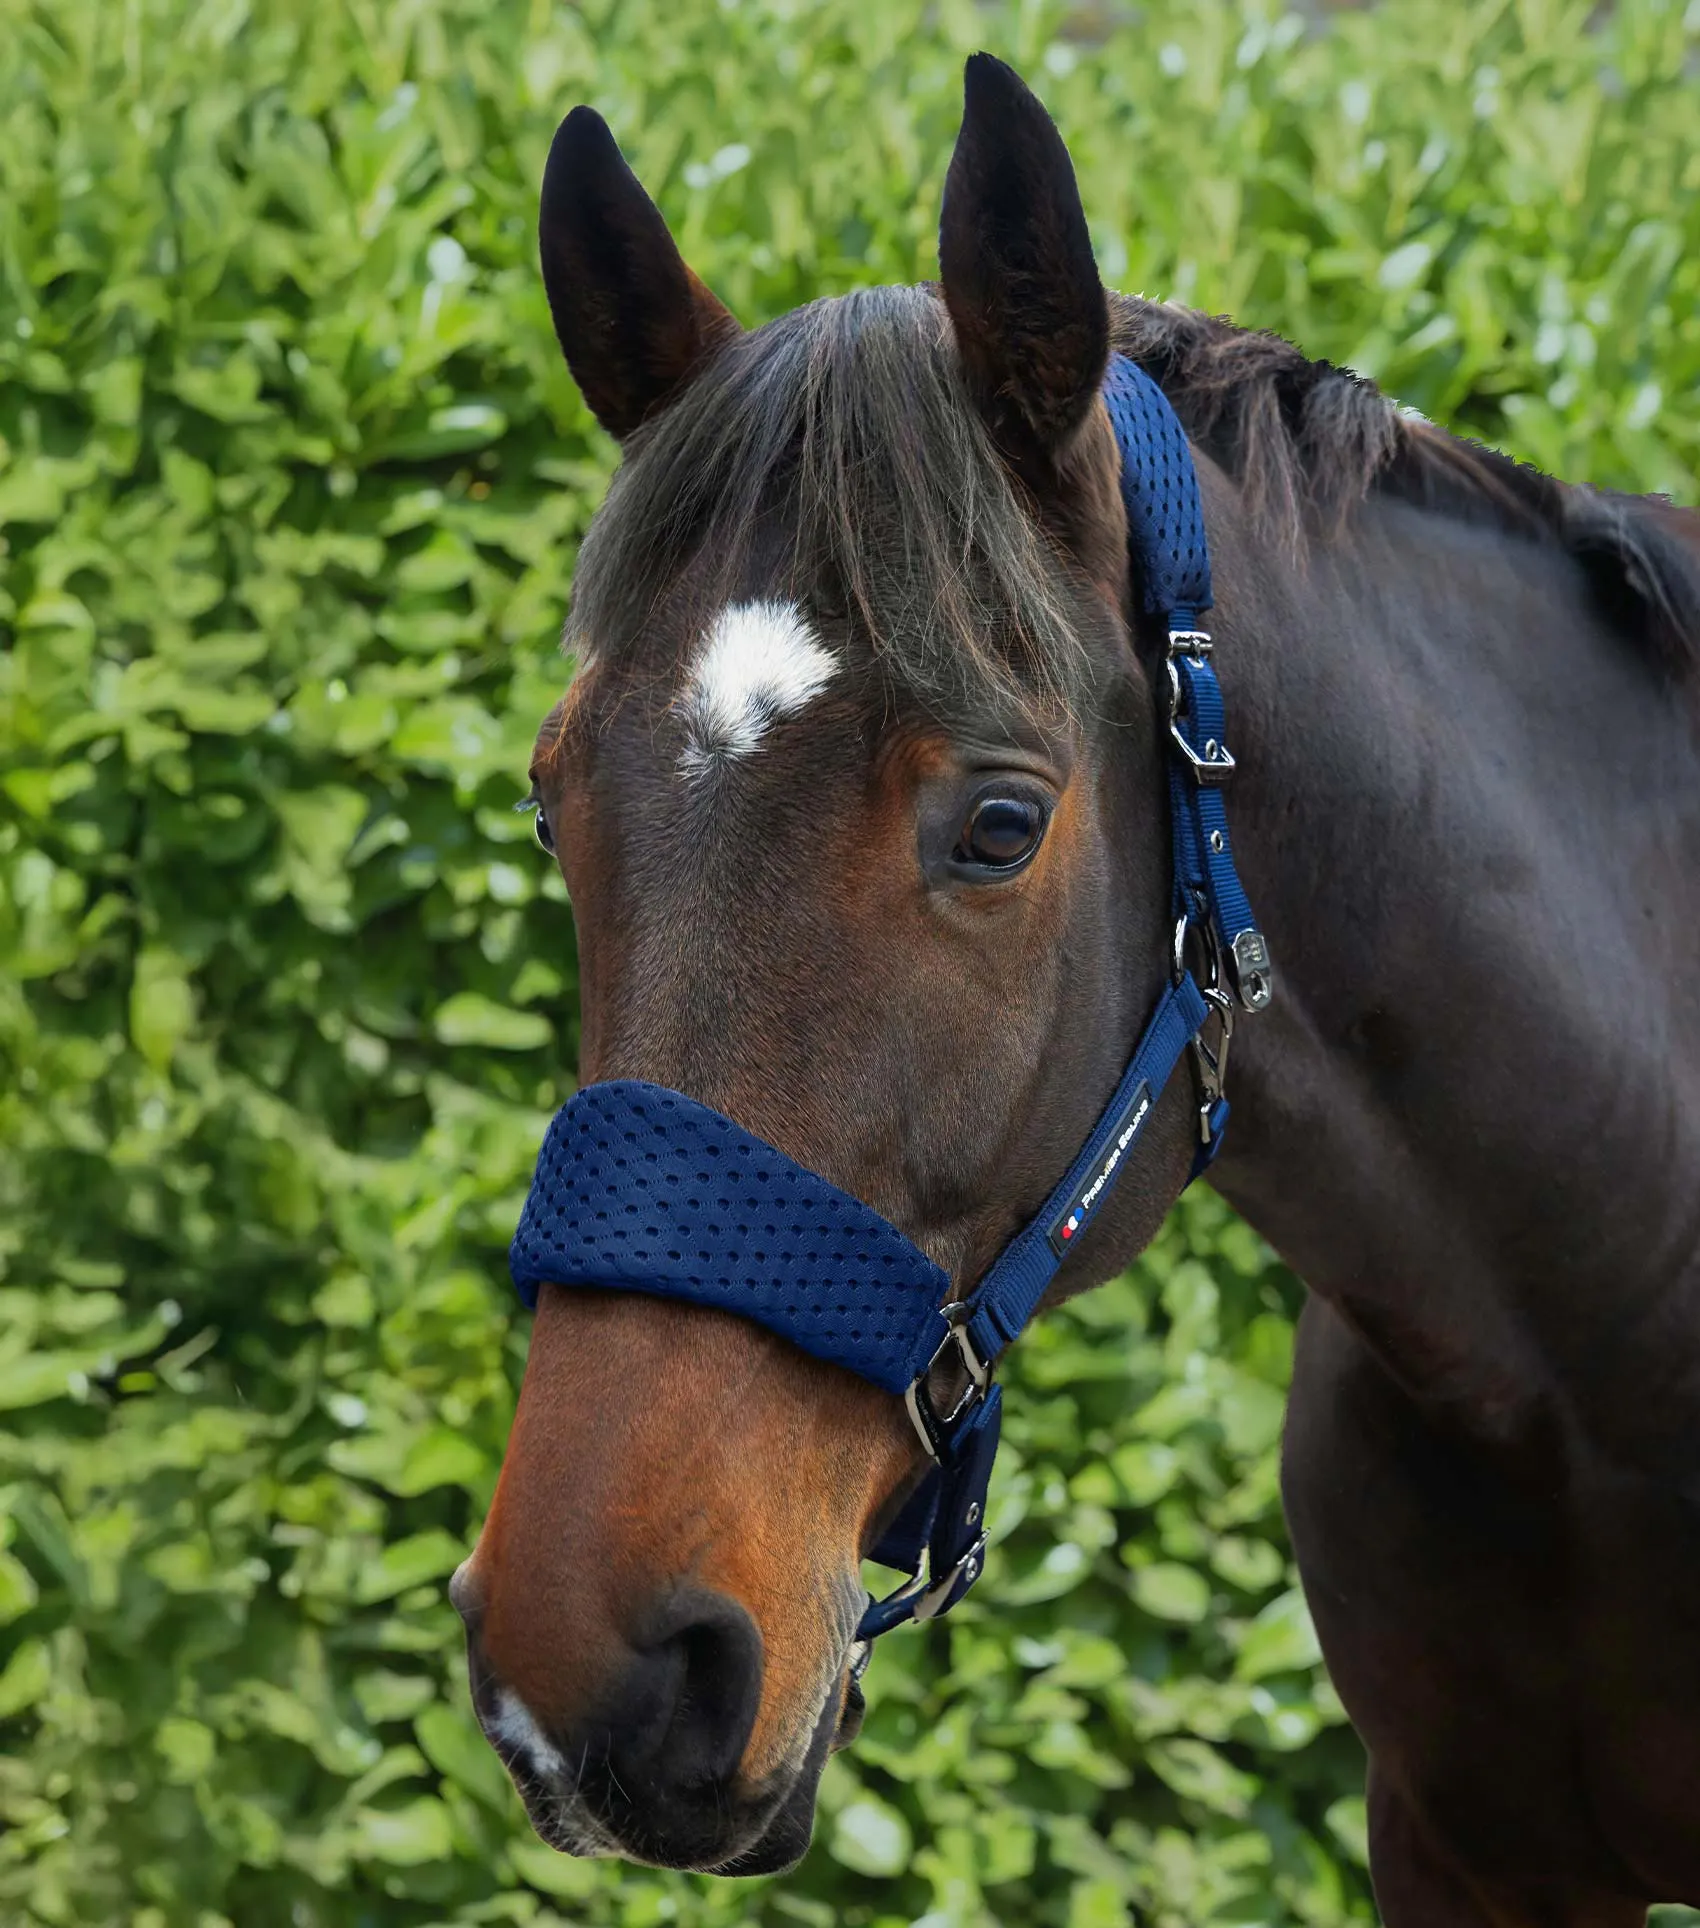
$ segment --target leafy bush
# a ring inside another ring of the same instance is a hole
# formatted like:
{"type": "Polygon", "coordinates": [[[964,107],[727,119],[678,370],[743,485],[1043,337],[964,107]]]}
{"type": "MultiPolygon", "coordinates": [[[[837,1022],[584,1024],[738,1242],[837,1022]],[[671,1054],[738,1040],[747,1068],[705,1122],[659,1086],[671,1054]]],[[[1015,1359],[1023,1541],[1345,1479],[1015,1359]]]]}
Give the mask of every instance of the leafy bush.
{"type": "Polygon", "coordinates": [[[760,1923],[1335,1923],[1366,1920],[1359,1757],[1320,1670],[1281,1534],[1273,1463],[1297,1287],[1214,1198],[1190,1196],[1135,1272],[1034,1332],[1017,1361],[989,1578],[951,1623],[882,1646],[865,1740],[828,1771],[816,1850],[793,1877],[723,1884],[557,1858],[535,1842],[471,1721],[445,1580],[490,1498],[525,1346],[503,1254],[541,1129],[575,1062],[573,937],[559,886],[514,810],[532,732],[565,676],[553,646],[579,536],[613,463],[558,361],[532,261],[535,185],[554,120],[580,97],[604,107],[699,269],[752,322],[826,290],[925,276],[966,49],[989,43],[1035,78],[1072,141],[1107,278],[1224,310],[1383,377],[1408,402],[1570,475],[1687,493],[1700,447],[1700,119],[1691,75],[1700,10],[1626,0],[1590,29],[1586,0],[1396,4],[1315,30],[1247,0],[1153,0],[1140,11],[863,0],[591,0],[577,10],[517,0],[10,0],[0,75],[0,1008],[0,1726],[0,1917],[53,1924],[760,1923]]]}

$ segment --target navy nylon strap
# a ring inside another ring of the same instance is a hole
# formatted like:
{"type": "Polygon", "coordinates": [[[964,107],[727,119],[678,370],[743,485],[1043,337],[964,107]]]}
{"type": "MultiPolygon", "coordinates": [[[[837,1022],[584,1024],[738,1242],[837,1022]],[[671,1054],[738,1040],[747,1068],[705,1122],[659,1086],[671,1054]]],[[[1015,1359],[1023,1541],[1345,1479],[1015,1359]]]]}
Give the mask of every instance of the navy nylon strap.
{"type": "Polygon", "coordinates": [[[1045,1202],[963,1299],[947,1304],[948,1275],[878,1213],[717,1112],[680,1093],[632,1080],[587,1086],[552,1120],[509,1257],[515,1284],[528,1307],[547,1281],[639,1291],[733,1311],[904,1399],[934,1465],[882,1536],[873,1557],[916,1576],[884,1600],[870,1602],[858,1632],[858,1672],[874,1637],[899,1623],[947,1612],[976,1579],[984,1556],[986,1497],[1001,1424],[1002,1389],[990,1378],[995,1361],[1030,1321],[1051,1281],[1125,1170],[1182,1054],[1193,1049],[1202,1093],[1193,1178],[1214,1158],[1229,1112],[1220,1084],[1234,1012],[1220,981],[1224,959],[1241,1005],[1255,1011],[1270,1000],[1269,957],[1235,870],[1221,787],[1235,767],[1226,739],[1223,700],[1198,617],[1211,605],[1210,561],[1197,479],[1184,431],[1155,382],[1125,356],[1112,356],[1103,393],[1119,447],[1130,551],[1146,613],[1163,617],[1168,633],[1170,796],[1176,930],[1173,974],[1093,1130],[1045,1202]],[[934,1407],[936,1368],[948,1358],[956,1366],[957,1404],[943,1414],[934,1407]],[[1202,988],[1185,964],[1190,936],[1209,964],[1202,988]],[[1222,1024],[1214,1055],[1204,1045],[1210,1014],[1222,1024]]]}
{"type": "Polygon", "coordinates": [[[1130,549],[1141,570],[1144,606],[1149,614],[1203,610],[1212,605],[1209,553],[1194,464],[1185,433],[1169,402],[1152,378],[1124,354],[1111,356],[1102,392],[1121,455],[1121,493],[1128,520],[1130,549]]]}
{"type": "Polygon", "coordinates": [[[1205,928],[1241,1002],[1249,1011],[1264,1008],[1273,993],[1269,954],[1237,875],[1221,787],[1236,767],[1227,743],[1222,693],[1210,661],[1211,641],[1197,625],[1212,599],[1208,546],[1195,465],[1181,423],[1156,383],[1127,356],[1116,354],[1111,359],[1104,386],[1105,402],[1121,455],[1121,490],[1145,611],[1163,617],[1168,633],[1172,756],[1169,775],[1176,917],[1205,928]]]}
{"type": "Polygon", "coordinates": [[[1189,974],[1164,991],[1118,1085],[1083,1148],[1033,1220],[1012,1239],[963,1303],[965,1333],[977,1356],[989,1365],[1024,1330],[1074,1240],[1081,1235],[1112,1187],[1185,1048],[1205,1022],[1209,1008],[1189,974]]]}

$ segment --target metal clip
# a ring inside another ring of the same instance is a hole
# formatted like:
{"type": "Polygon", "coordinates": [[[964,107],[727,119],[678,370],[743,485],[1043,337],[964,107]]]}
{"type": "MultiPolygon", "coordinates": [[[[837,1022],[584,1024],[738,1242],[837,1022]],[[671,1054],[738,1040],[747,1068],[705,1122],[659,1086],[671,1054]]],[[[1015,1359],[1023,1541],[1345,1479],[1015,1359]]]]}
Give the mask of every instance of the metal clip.
{"type": "Polygon", "coordinates": [[[1220,1036],[1214,1052],[1204,1041],[1202,1031],[1194,1034],[1190,1041],[1200,1089],[1199,1124],[1201,1140],[1207,1146],[1211,1141],[1211,1116],[1224,1091],[1226,1073],[1234,1030],[1235,1012],[1233,1002],[1224,991],[1214,985],[1202,991],[1205,1000],[1217,1014],[1220,1022],[1220,1036]]]}
{"type": "MultiPolygon", "coordinates": [[[[942,1576],[933,1576],[929,1563],[926,1571],[916,1576],[879,1604],[886,1609],[908,1605],[907,1618],[920,1622],[936,1617],[951,1604],[953,1596],[966,1591],[980,1575],[987,1543],[986,1535],[983,1531],[942,1576]]],[[[865,1670],[871,1655],[872,1641],[852,1642],[849,1659],[852,1679],[858,1679],[865,1670]]]]}

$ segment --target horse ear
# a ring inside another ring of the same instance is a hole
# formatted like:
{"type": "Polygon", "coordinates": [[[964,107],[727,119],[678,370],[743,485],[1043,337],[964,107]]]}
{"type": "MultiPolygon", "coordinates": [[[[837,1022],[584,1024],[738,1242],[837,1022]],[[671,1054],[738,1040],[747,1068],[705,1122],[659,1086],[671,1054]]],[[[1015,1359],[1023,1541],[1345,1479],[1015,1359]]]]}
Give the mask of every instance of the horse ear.
{"type": "Polygon", "coordinates": [[[539,226],[542,273],[556,333],[572,373],[599,423],[622,440],[672,397],[720,343],[739,331],[735,318],[685,265],[660,213],[625,162],[603,118],[588,106],[577,106],[559,126],[542,177],[539,226]]]}
{"type": "Polygon", "coordinates": [[[1061,135],[1040,102],[1010,67],[981,52],[965,63],[965,113],[945,185],[939,246],[942,288],[969,383],[998,443],[1022,470],[1051,474],[1087,415],[1105,373],[1109,349],[1108,302],[1098,275],[1074,171],[1061,135]]]}

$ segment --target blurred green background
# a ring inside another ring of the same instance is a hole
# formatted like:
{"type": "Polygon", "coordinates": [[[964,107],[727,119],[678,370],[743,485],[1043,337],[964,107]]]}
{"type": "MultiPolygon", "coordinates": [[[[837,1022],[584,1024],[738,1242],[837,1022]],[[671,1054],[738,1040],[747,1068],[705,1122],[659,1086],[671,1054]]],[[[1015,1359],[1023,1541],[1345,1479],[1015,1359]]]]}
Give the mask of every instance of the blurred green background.
{"type": "Polygon", "coordinates": [[[720,1884],[556,1857],[537,1843],[469,1717],[458,1629],[442,1593],[490,1498],[526,1345],[504,1251],[546,1116],[570,1089],[576,1039],[572,929],[560,885],[516,813],[532,733],[567,674],[554,646],[577,544],[614,461],[559,362],[533,262],[535,187],[554,122],[581,98],[602,107],[701,272],[752,323],[825,291],[927,275],[966,50],[988,45],[1033,79],[1072,143],[1107,281],[1226,312],[1377,376],[1407,404],[1568,476],[1692,497],[1700,426],[1700,0],[1436,0],[1312,18],[1233,0],[1075,6],[886,0],[66,0],[0,0],[0,1630],[0,1921],[144,1928],[526,1922],[1079,1928],[1368,1922],[1359,1753],[1319,1667],[1279,1521],[1274,1462],[1298,1286],[1210,1194],[1191,1195],[1137,1270],[1033,1332],[1017,1359],[987,1580],[948,1624],[882,1643],[864,1740],[827,1772],[815,1849],[791,1877],[720,1884]]]}

